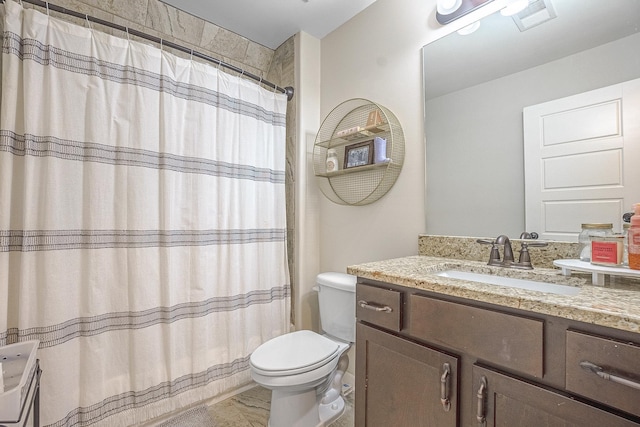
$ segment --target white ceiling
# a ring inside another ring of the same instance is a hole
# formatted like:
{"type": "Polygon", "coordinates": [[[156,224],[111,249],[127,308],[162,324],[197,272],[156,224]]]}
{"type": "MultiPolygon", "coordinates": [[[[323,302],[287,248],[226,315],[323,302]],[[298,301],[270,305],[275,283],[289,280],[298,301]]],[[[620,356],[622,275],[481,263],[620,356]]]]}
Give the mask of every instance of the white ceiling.
{"type": "Polygon", "coordinates": [[[275,49],[293,35],[301,30],[317,38],[321,39],[373,3],[376,0],[161,0],[163,2],[245,37],[250,40],[270,48],[275,49]]]}

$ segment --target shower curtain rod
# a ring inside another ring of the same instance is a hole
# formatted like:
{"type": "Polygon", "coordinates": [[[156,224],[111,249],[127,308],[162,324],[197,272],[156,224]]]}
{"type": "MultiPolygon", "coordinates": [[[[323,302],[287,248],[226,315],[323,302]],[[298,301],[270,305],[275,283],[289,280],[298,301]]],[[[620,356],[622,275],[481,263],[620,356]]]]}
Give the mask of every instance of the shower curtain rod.
{"type": "MultiPolygon", "coordinates": [[[[109,27],[158,43],[162,46],[167,46],[219,65],[241,74],[241,75],[252,79],[279,92],[286,94],[289,101],[293,98],[294,88],[289,86],[283,88],[254,74],[220,60],[194,50],[154,36],[123,26],[88,15],[64,8],[50,3],[46,1],[36,0],[20,0],[21,3],[28,3],[61,13],[84,19],[88,21],[109,27]]],[[[2,4],[6,0],[0,0],[2,4]]]]}

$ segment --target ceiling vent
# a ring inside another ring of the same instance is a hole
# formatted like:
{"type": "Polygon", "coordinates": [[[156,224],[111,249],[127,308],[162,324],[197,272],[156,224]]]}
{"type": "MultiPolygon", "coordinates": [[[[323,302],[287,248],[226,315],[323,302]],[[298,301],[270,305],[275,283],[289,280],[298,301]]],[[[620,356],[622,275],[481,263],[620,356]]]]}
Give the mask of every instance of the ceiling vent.
{"type": "Polygon", "coordinates": [[[518,28],[522,32],[555,18],[557,15],[550,0],[531,0],[529,6],[514,16],[512,18],[518,28]]]}

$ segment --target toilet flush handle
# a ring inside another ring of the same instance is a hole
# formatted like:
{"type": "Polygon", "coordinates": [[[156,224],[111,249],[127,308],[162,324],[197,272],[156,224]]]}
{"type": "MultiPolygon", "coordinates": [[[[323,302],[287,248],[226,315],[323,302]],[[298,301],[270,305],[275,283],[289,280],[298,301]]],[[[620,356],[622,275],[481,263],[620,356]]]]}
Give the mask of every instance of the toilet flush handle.
{"type": "Polygon", "coordinates": [[[386,306],[382,306],[370,304],[369,302],[363,300],[359,300],[361,301],[358,301],[358,305],[362,308],[378,312],[384,312],[389,313],[393,311],[392,307],[386,306]]]}

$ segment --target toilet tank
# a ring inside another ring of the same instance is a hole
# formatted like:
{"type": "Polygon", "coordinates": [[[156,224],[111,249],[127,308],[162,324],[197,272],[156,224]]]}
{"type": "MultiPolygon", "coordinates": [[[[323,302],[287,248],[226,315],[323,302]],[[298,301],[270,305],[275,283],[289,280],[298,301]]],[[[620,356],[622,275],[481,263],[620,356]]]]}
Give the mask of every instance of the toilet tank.
{"type": "Polygon", "coordinates": [[[319,305],[321,328],[327,334],[347,342],[355,342],[355,326],[356,322],[355,311],[355,298],[356,276],[343,273],[331,272],[318,274],[316,281],[319,298],[319,305]]]}

